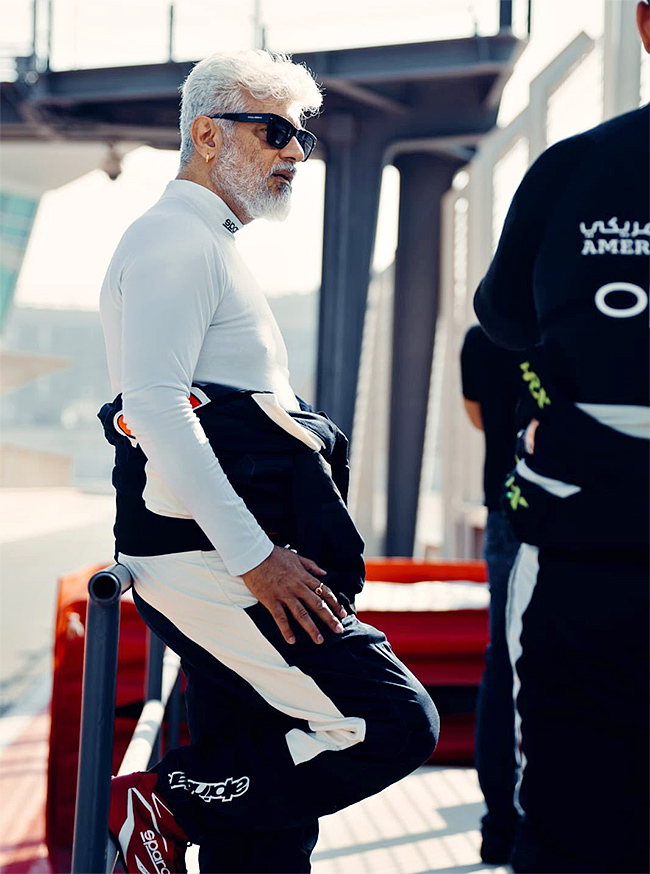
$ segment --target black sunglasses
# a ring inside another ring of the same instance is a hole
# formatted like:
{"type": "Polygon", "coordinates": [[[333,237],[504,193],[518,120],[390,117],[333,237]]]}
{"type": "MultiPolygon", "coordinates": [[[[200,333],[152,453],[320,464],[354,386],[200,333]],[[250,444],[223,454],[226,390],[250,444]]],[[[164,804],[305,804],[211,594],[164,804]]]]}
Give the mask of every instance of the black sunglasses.
{"type": "Polygon", "coordinates": [[[304,153],[303,162],[308,159],[317,141],[317,136],[304,129],[298,129],[288,120],[281,116],[271,113],[219,113],[208,117],[215,119],[222,119],[266,125],[266,140],[268,144],[277,149],[284,149],[293,137],[295,136],[304,153]]]}

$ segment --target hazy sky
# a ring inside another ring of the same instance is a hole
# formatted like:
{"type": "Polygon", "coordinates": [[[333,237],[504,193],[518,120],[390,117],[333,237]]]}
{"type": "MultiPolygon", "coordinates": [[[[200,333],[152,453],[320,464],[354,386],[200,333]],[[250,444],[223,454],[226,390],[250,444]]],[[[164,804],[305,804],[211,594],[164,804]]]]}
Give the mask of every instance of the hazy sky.
{"type": "MultiPolygon", "coordinates": [[[[134,219],[154,203],[177,168],[177,154],[142,147],[125,156],[122,175],[114,183],[99,169],[43,196],[17,288],[15,302],[23,305],[95,308],[104,271],[122,232],[134,219]]],[[[487,33],[495,32],[497,0],[399,0],[338,0],[290,8],[276,0],[263,2],[270,47],[291,51],[440,38],[477,31],[487,33]]],[[[137,3],[112,0],[55,0],[54,68],[159,61],[165,58],[167,0],[141,0],[137,3]]],[[[301,167],[295,185],[293,211],[286,223],[255,222],[238,234],[238,243],[267,294],[312,290],[319,285],[322,238],[323,163],[312,159],[301,167]]],[[[527,82],[582,30],[597,38],[603,31],[603,0],[533,0],[532,38],[504,94],[500,123],[507,123],[527,103],[527,82]]],[[[196,58],[227,45],[245,47],[252,44],[252,2],[230,5],[212,0],[178,0],[174,56],[196,58]]],[[[385,177],[375,260],[379,269],[391,262],[395,248],[398,174],[389,167],[385,177]]],[[[14,42],[23,24],[12,2],[10,17],[15,25],[14,42]]]]}

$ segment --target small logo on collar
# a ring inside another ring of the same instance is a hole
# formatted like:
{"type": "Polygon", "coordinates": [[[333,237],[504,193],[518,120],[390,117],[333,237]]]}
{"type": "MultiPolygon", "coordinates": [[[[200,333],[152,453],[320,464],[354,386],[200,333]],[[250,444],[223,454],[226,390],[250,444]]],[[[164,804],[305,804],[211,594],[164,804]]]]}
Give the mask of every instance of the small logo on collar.
{"type": "Polygon", "coordinates": [[[233,235],[239,230],[239,226],[237,225],[231,220],[227,218],[223,223],[223,227],[227,230],[233,235]]]}

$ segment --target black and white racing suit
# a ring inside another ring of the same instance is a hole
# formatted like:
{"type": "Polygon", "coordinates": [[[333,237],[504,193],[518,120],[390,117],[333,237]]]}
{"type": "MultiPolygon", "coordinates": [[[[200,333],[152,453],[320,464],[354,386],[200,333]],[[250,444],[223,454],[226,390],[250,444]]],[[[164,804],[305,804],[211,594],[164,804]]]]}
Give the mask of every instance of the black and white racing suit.
{"type": "Polygon", "coordinates": [[[186,700],[192,744],[169,751],[154,768],[159,778],[157,788],[191,841],[200,845],[200,869],[212,872],[308,872],[320,816],[350,804],[404,776],[428,758],[438,737],[438,715],[426,691],[394,655],[383,634],[348,613],[342,635],[321,627],[324,643],[318,646],[297,626],[295,645],[287,645],[269,611],[250,593],[241,576],[267,558],[279,536],[281,545],[319,550],[327,542],[330,572],[347,549],[354,572],[332,577],[330,586],[352,602],[363,581],[362,545],[321,455],[331,464],[339,439],[326,417],[307,418],[290,387],[285,346],[269,306],[237,249],[238,218],[207,188],[185,180],[172,181],[158,203],[128,229],[110,264],[101,294],[101,312],[113,389],[118,397],[101,415],[118,453],[114,477],[118,498],[117,557],[134,576],[134,599],[143,618],[180,657],[188,680],[186,700]],[[308,527],[310,536],[302,544],[293,536],[308,527]]]}
{"type": "Polygon", "coordinates": [[[650,433],[648,367],[648,290],[650,243],[649,172],[649,107],[645,106],[551,147],[531,167],[514,197],[495,257],[475,296],[475,310],[491,339],[510,349],[538,348],[520,370],[529,392],[530,416],[540,422],[533,439],[522,441],[520,456],[503,496],[514,528],[524,542],[510,580],[508,611],[510,656],[516,669],[515,684],[519,754],[523,769],[517,799],[526,819],[512,860],[516,871],[557,872],[633,872],[648,871],[648,438],[650,433]]]}

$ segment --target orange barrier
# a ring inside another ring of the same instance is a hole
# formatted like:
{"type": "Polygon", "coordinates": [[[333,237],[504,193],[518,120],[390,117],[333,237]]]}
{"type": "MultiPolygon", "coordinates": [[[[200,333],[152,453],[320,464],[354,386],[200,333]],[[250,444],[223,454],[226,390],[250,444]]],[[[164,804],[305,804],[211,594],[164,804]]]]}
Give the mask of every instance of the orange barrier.
{"type": "MultiPolygon", "coordinates": [[[[489,637],[488,609],[464,609],[440,610],[359,610],[359,618],[383,631],[387,636],[394,651],[430,692],[441,714],[441,732],[438,746],[431,763],[473,764],[476,696],[484,668],[484,659],[489,637]]],[[[369,586],[378,581],[399,584],[411,584],[425,581],[438,582],[463,581],[485,584],[487,580],[486,564],[482,561],[448,562],[423,562],[405,558],[373,558],[366,561],[366,574],[369,586]]]]}
{"type": "Polygon", "coordinates": [[[400,558],[371,558],[366,561],[366,580],[371,581],[381,581],[401,583],[410,583],[424,581],[465,581],[481,583],[487,582],[487,574],[485,562],[481,560],[437,562],[428,562],[398,557],[400,558]]]}

